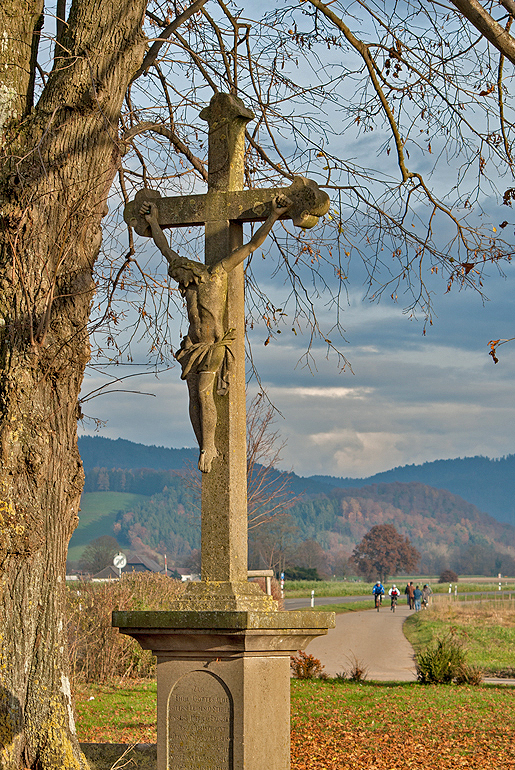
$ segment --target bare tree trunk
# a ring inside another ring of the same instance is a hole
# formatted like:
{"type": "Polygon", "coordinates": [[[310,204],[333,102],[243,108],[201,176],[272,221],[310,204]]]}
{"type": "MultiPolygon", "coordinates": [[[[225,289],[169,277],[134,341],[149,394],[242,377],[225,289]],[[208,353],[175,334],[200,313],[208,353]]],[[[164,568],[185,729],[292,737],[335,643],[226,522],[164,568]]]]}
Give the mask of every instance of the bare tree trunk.
{"type": "Polygon", "coordinates": [[[84,476],[76,442],[77,404],[83,373],[90,354],[87,325],[94,288],[92,271],[101,241],[100,221],[106,212],[106,201],[123,149],[117,134],[118,119],[128,82],[143,60],[144,42],[141,30],[144,0],[95,0],[73,4],[56,53],[55,65],[36,108],[31,110],[35,52],[42,9],[40,0],[28,4],[7,0],[0,11],[4,35],[0,49],[0,214],[3,222],[0,237],[0,667],[0,768],[70,768],[85,765],[76,738],[67,673],[67,655],[63,612],[67,544],[76,524],[84,476]]]}

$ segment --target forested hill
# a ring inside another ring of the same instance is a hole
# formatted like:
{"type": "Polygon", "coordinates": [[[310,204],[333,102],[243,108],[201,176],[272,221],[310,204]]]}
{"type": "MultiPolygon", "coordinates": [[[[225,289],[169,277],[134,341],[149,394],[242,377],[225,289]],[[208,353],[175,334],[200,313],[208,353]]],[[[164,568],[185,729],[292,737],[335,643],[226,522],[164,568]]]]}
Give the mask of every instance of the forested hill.
{"type": "Polygon", "coordinates": [[[80,436],[78,440],[79,450],[86,473],[95,468],[101,468],[136,469],[145,468],[157,470],[181,470],[187,462],[196,464],[198,457],[198,451],[191,448],[185,448],[179,449],[145,445],[119,438],[114,440],[98,436],[80,436]]]}
{"type": "Polygon", "coordinates": [[[305,537],[315,538],[327,550],[334,549],[336,543],[349,552],[375,524],[393,524],[399,533],[408,537],[422,555],[421,566],[423,571],[437,574],[445,563],[454,565],[452,569],[465,574],[511,574],[515,566],[515,527],[495,520],[458,496],[417,482],[404,483],[394,482],[347,489],[334,488],[332,493],[300,501],[291,510],[293,518],[305,537]]]}
{"type": "MultiPolygon", "coordinates": [[[[288,517],[278,519],[268,536],[265,527],[255,529],[253,541],[269,537],[275,542],[282,537],[291,538],[291,546],[313,539],[321,546],[329,560],[337,560],[342,552],[348,555],[371,527],[378,524],[393,524],[402,535],[407,536],[422,554],[421,567],[425,572],[437,574],[448,565],[462,574],[513,574],[515,567],[515,527],[499,522],[456,495],[415,482],[406,483],[396,482],[343,489],[333,487],[328,493],[305,495],[288,509],[288,517]]],[[[184,476],[172,470],[137,469],[133,470],[97,468],[87,474],[85,489],[99,504],[99,494],[137,493],[138,498],[116,512],[104,534],[114,534],[121,546],[139,551],[147,547],[178,561],[199,545],[199,520],[198,501],[184,476]]]]}
{"type": "Polygon", "coordinates": [[[416,481],[438,489],[447,490],[463,498],[500,521],[515,525],[515,455],[509,455],[500,459],[491,459],[480,456],[430,462],[419,465],[409,465],[400,467],[365,478],[340,478],[328,476],[314,476],[309,479],[341,488],[363,487],[373,484],[416,481]]]}
{"type": "MultiPolygon", "coordinates": [[[[298,477],[294,472],[290,474],[290,489],[296,494],[315,495],[328,492],[335,487],[346,489],[393,482],[417,482],[439,489],[448,490],[500,521],[515,525],[515,455],[509,455],[503,458],[495,460],[480,456],[430,462],[419,465],[402,466],[367,478],[342,478],[327,476],[298,477]]],[[[79,448],[86,473],[96,468],[179,470],[184,468],[185,463],[196,465],[198,451],[190,448],[176,449],[144,445],[122,439],[113,440],[98,436],[81,436],[79,440],[79,448]]]]}
{"type": "MultiPolygon", "coordinates": [[[[331,522],[331,528],[347,535],[351,540],[358,540],[375,524],[391,523],[410,538],[420,548],[426,540],[432,543],[446,543],[450,545],[461,545],[468,542],[494,542],[515,548],[515,528],[506,523],[501,523],[458,496],[445,490],[441,490],[416,482],[405,483],[395,482],[369,485],[359,488],[335,488],[330,495],[313,499],[314,507],[329,508],[338,519],[331,522]]],[[[315,513],[314,520],[319,522],[323,517],[320,510],[315,513]]],[[[298,509],[296,517],[304,518],[298,509]]]]}
{"type": "MultiPolygon", "coordinates": [[[[314,539],[323,548],[329,563],[337,562],[341,552],[348,554],[373,525],[390,522],[421,551],[424,571],[436,574],[449,565],[458,572],[466,574],[511,574],[515,569],[515,528],[496,519],[507,518],[514,509],[514,502],[508,499],[497,518],[487,515],[500,507],[500,500],[513,485],[514,457],[499,461],[478,458],[434,463],[397,469],[379,476],[390,480],[366,485],[362,480],[325,477],[302,478],[288,473],[292,492],[302,496],[288,511],[290,524],[279,518],[277,527],[290,527],[290,536],[295,543],[314,539]],[[482,506],[473,505],[474,492],[483,487],[488,490],[482,506]],[[418,481],[430,469],[433,485],[418,481]],[[462,484],[462,496],[446,490],[462,484]],[[404,483],[394,477],[404,474],[410,479],[404,483]]],[[[81,437],[79,445],[87,473],[85,488],[97,505],[92,516],[96,535],[115,535],[122,547],[131,547],[138,552],[146,548],[156,553],[166,552],[170,561],[180,563],[199,542],[198,504],[182,470],[196,463],[197,451],[192,449],[169,449],[142,445],[120,439],[115,441],[99,437],[81,437]],[[105,531],[100,527],[104,494],[111,512],[105,520],[105,531]],[[120,509],[111,511],[116,494],[120,496],[120,509]]],[[[81,527],[88,526],[88,518],[83,516],[72,541],[72,545],[81,538],[81,527]]],[[[263,534],[265,529],[257,528],[254,540],[263,534]]]]}

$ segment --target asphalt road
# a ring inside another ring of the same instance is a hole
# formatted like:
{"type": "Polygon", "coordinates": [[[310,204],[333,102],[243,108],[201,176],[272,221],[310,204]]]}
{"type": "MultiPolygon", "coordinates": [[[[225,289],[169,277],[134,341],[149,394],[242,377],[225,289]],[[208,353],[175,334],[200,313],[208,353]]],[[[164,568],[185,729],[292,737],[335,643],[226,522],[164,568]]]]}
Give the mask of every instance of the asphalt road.
{"type": "MultiPolygon", "coordinates": [[[[307,652],[320,659],[325,668],[323,672],[332,677],[343,671],[348,672],[356,659],[367,671],[367,679],[379,681],[416,681],[416,676],[413,655],[413,649],[403,634],[402,625],[411,612],[405,604],[399,604],[394,614],[391,610],[387,601],[378,613],[375,609],[340,614],[336,616],[336,627],[328,631],[327,635],[316,639],[309,644],[307,652]]],[[[286,609],[294,609],[288,605],[286,609]]]]}
{"type": "MultiPolygon", "coordinates": [[[[356,660],[366,669],[368,681],[416,681],[416,674],[412,647],[404,636],[402,629],[403,623],[411,613],[402,597],[395,613],[391,612],[387,598],[379,612],[374,609],[340,614],[336,616],[336,627],[329,630],[327,635],[317,638],[308,645],[307,652],[319,659],[324,666],[324,673],[333,678],[344,670],[347,674],[356,660]]],[[[319,599],[314,605],[345,603],[360,601],[368,597],[332,597],[319,599]]],[[[310,606],[310,599],[292,599],[285,601],[285,609],[302,609],[310,606]]],[[[509,686],[515,686],[515,679],[484,678],[485,683],[509,686]]]]}

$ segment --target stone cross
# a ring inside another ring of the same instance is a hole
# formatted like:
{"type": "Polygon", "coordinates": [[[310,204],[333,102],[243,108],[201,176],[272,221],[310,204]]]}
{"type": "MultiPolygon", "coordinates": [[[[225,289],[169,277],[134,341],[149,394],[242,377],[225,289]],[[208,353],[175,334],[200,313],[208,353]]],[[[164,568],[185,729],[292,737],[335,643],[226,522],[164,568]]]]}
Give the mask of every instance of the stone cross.
{"type": "MultiPolygon", "coordinates": [[[[151,234],[148,222],[140,211],[142,203],[150,201],[157,206],[159,223],[162,228],[187,227],[193,225],[205,225],[205,264],[210,265],[220,258],[220,254],[228,255],[243,244],[243,222],[263,222],[271,212],[273,198],[282,193],[293,202],[284,217],[292,219],[295,225],[305,228],[312,227],[329,208],[329,198],[315,183],[300,176],[289,187],[243,190],[245,126],[254,116],[236,96],[217,93],[200,115],[209,124],[208,169],[208,190],[206,194],[166,198],[151,190],[141,190],[125,208],[124,218],[140,235],[147,236],[151,234]]],[[[211,471],[202,476],[202,526],[201,543],[202,583],[219,587],[221,596],[246,593],[247,575],[246,411],[245,406],[244,297],[243,264],[229,272],[228,294],[225,329],[235,329],[235,340],[232,346],[235,360],[227,395],[215,395],[217,411],[216,444],[219,456],[213,461],[211,471]]]]}

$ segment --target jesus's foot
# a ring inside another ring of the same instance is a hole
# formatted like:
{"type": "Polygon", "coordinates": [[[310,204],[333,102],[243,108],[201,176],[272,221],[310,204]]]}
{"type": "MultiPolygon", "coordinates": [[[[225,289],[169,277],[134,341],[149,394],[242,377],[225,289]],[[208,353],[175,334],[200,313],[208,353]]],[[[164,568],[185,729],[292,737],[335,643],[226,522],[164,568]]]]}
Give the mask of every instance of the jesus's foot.
{"type": "Polygon", "coordinates": [[[216,448],[213,446],[206,449],[202,449],[199,456],[198,467],[201,472],[205,473],[209,473],[211,469],[211,465],[213,460],[218,454],[216,448]]]}

